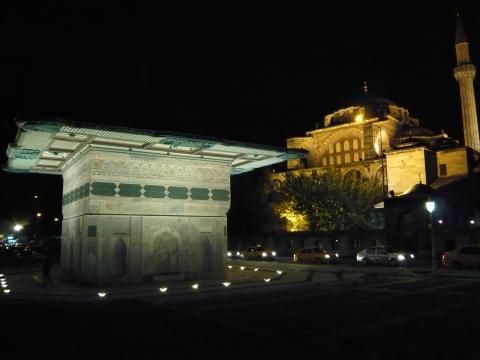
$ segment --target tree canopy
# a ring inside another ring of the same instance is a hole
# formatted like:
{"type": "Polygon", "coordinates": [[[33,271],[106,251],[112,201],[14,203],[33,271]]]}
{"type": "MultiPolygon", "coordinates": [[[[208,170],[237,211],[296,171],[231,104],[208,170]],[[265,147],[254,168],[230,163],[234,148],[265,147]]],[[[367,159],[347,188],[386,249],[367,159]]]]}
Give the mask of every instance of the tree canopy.
{"type": "Polygon", "coordinates": [[[296,230],[325,231],[344,231],[365,229],[374,227],[375,219],[373,205],[381,199],[381,189],[378,183],[367,179],[348,176],[344,176],[340,173],[331,171],[323,172],[312,171],[308,173],[286,173],[282,181],[276,182],[276,186],[271,191],[272,206],[278,214],[296,222],[296,230]]]}

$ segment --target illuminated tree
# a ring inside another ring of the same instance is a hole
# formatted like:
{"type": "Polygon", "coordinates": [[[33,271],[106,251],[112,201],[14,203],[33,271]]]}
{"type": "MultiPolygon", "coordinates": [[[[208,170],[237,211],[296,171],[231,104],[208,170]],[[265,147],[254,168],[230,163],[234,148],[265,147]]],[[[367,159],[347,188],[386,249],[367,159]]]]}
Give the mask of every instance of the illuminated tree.
{"type": "Polygon", "coordinates": [[[338,172],[324,172],[320,173],[313,171],[309,173],[296,174],[286,173],[283,181],[279,182],[272,191],[272,206],[279,215],[301,222],[303,219],[305,227],[312,231],[343,231],[364,229],[373,227],[374,221],[374,210],[373,206],[381,197],[381,188],[373,181],[365,179],[342,175],[338,172]]]}

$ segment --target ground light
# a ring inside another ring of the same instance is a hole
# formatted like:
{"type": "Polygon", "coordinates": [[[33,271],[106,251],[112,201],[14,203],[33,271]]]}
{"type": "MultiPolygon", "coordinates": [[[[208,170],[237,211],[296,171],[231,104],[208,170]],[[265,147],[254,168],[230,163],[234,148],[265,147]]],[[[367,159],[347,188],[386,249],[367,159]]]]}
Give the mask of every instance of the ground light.
{"type": "Polygon", "coordinates": [[[231,269],[232,269],[232,265],[229,265],[228,268],[231,269]]]}
{"type": "Polygon", "coordinates": [[[108,294],[105,292],[100,292],[99,291],[98,296],[102,298],[106,296],[108,294]]]}
{"type": "Polygon", "coordinates": [[[256,273],[259,269],[260,268],[255,268],[254,270],[256,273]]]}
{"type": "Polygon", "coordinates": [[[10,293],[10,289],[4,289],[3,292],[7,294],[9,294],[10,293]]]}
{"type": "Polygon", "coordinates": [[[264,281],[268,283],[268,281],[269,283],[271,279],[269,278],[265,278],[264,281]]]}
{"type": "Polygon", "coordinates": [[[231,283],[229,282],[223,282],[222,284],[226,287],[230,286],[231,283]]]}
{"type": "Polygon", "coordinates": [[[244,271],[242,270],[245,270],[245,268],[246,267],[242,266],[241,265],[240,270],[244,271]]]}
{"type": "Polygon", "coordinates": [[[277,274],[281,275],[282,273],[282,271],[280,270],[276,270],[277,274]]]}
{"type": "Polygon", "coordinates": [[[159,291],[163,293],[167,291],[169,289],[166,287],[161,287],[160,289],[159,287],[159,291]]]}
{"type": "Polygon", "coordinates": [[[195,290],[197,290],[199,286],[199,285],[200,284],[196,283],[192,285],[192,288],[195,290]]]}

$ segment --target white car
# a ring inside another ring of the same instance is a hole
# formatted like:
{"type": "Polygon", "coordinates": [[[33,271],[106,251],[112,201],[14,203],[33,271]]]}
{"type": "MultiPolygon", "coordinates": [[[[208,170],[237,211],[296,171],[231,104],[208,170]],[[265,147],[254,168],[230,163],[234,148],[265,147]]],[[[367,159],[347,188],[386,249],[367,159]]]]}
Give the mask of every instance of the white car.
{"type": "Polygon", "coordinates": [[[389,264],[393,266],[400,265],[405,265],[411,263],[415,258],[414,254],[409,253],[397,250],[389,246],[372,246],[374,247],[369,247],[358,252],[356,258],[357,262],[360,262],[366,265],[376,263],[385,264],[389,264]]]}

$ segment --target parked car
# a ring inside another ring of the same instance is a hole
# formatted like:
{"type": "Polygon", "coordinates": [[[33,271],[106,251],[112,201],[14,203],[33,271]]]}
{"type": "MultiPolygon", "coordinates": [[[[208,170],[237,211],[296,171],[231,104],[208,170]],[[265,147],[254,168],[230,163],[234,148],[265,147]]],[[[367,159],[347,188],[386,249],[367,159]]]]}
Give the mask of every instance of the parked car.
{"type": "Polygon", "coordinates": [[[242,251],[241,255],[242,259],[249,260],[274,260],[276,256],[276,252],[271,249],[261,245],[255,245],[257,246],[250,247],[242,251]]]}
{"type": "Polygon", "coordinates": [[[339,257],[338,253],[332,253],[318,247],[307,247],[298,250],[294,253],[293,258],[294,262],[301,263],[321,263],[325,264],[330,263],[336,263],[339,257]]]}
{"type": "Polygon", "coordinates": [[[227,251],[227,258],[230,259],[240,259],[241,257],[241,251],[235,250],[231,250],[227,251]]]}
{"type": "Polygon", "coordinates": [[[453,268],[470,267],[480,268],[480,246],[468,245],[460,246],[453,250],[444,252],[442,256],[442,262],[444,266],[453,268]]]}
{"type": "Polygon", "coordinates": [[[358,252],[356,258],[357,262],[360,262],[367,265],[370,264],[389,264],[393,266],[400,265],[405,265],[411,263],[415,258],[414,254],[398,250],[389,246],[373,246],[362,250],[358,252]]]}

